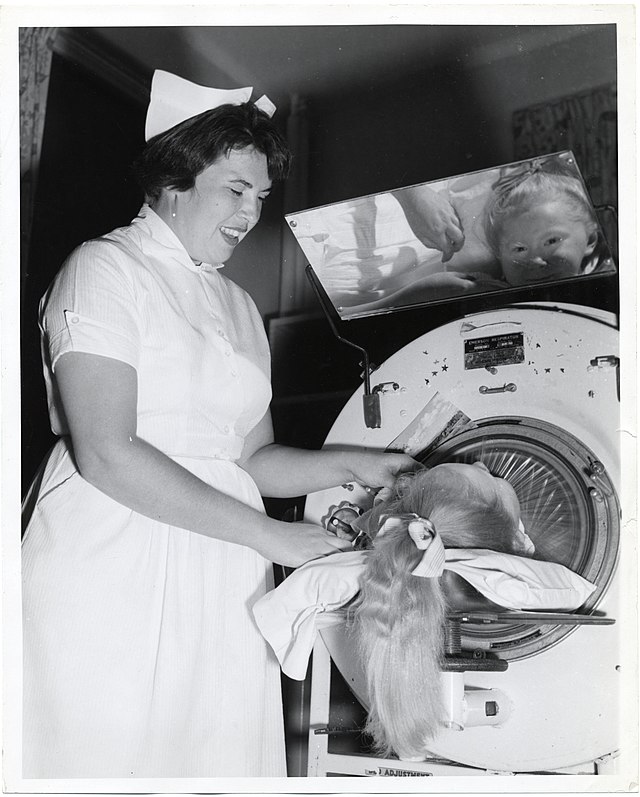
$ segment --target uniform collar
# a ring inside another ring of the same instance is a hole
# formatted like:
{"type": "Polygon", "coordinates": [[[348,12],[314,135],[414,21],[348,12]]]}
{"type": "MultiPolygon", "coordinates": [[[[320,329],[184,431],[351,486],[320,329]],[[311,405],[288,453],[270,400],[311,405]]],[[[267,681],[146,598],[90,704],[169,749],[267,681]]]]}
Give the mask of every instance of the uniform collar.
{"type": "Polygon", "coordinates": [[[148,204],[144,203],[132,224],[143,226],[154,241],[160,245],[168,248],[180,255],[181,262],[190,270],[197,272],[205,271],[209,272],[220,269],[224,266],[224,263],[209,264],[203,263],[196,265],[190,257],[178,237],[166,223],[148,204]]]}

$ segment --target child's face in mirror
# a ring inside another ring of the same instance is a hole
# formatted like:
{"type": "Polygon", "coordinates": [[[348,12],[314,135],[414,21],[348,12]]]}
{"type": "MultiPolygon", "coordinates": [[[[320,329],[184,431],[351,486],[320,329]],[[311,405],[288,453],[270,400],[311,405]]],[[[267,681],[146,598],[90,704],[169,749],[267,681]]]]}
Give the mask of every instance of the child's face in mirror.
{"type": "Polygon", "coordinates": [[[597,240],[596,229],[590,229],[585,221],[575,219],[568,213],[566,205],[557,200],[548,202],[507,219],[504,224],[500,241],[499,256],[505,279],[511,285],[520,286],[580,275],[583,259],[594,251],[597,240]]]}

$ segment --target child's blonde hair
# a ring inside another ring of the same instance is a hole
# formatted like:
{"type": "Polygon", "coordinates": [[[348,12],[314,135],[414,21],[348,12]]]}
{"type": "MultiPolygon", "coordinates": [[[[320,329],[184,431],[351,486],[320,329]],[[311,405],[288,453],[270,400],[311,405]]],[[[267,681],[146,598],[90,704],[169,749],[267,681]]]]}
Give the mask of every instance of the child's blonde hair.
{"type": "Polygon", "coordinates": [[[506,221],[553,199],[561,199],[567,208],[567,212],[572,220],[582,222],[590,235],[597,231],[598,225],[592,206],[580,180],[571,165],[558,156],[541,159],[534,159],[518,170],[503,173],[493,185],[493,193],[485,209],[484,226],[487,242],[495,255],[499,256],[501,236],[506,221]]]}
{"type": "Polygon", "coordinates": [[[442,718],[440,675],[444,653],[444,632],[446,601],[439,579],[414,576],[411,571],[420,563],[423,552],[416,547],[407,530],[413,512],[432,521],[446,547],[487,548],[509,553],[523,553],[522,538],[513,519],[494,496],[487,496],[474,484],[457,478],[446,464],[400,477],[390,498],[370,511],[361,527],[375,541],[369,554],[359,596],[351,611],[351,628],[367,678],[370,704],[366,730],[373,738],[377,751],[387,756],[393,750],[403,758],[424,754],[426,742],[441,728],[442,718]],[[387,515],[400,516],[400,524],[375,540],[381,518],[387,515]]]}

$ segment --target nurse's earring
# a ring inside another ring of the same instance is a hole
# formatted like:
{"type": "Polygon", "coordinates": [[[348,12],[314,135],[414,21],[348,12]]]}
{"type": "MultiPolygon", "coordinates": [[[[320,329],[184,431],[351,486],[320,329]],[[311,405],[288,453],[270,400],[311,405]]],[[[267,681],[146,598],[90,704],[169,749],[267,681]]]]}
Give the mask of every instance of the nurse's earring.
{"type": "Polygon", "coordinates": [[[174,194],[173,203],[173,208],[171,214],[172,218],[176,218],[177,196],[177,194],[174,194]]]}

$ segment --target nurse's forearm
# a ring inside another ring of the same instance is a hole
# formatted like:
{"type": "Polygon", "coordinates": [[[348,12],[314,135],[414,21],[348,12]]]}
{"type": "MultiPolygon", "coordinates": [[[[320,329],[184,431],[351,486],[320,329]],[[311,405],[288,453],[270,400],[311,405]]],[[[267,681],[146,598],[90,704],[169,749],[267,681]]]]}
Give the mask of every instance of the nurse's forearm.
{"type": "Polygon", "coordinates": [[[84,452],[79,461],[81,475],[98,489],[119,503],[137,512],[160,522],[219,539],[255,547],[257,535],[268,533],[274,522],[258,511],[210,486],[154,447],[139,438],[134,438],[126,444],[116,443],[98,451],[84,452]]]}
{"type": "Polygon", "coordinates": [[[299,496],[331,487],[354,480],[355,476],[350,464],[354,454],[346,450],[308,450],[285,447],[277,444],[270,444],[256,451],[247,461],[243,462],[243,466],[255,481],[262,495],[275,498],[299,496]]]}
{"type": "Polygon", "coordinates": [[[240,463],[255,480],[262,494],[271,497],[287,497],[303,495],[350,482],[355,482],[375,489],[393,486],[401,473],[418,469],[421,465],[406,454],[351,448],[326,448],[319,451],[291,448],[271,443],[261,447],[240,463]]]}
{"type": "Polygon", "coordinates": [[[84,455],[81,473],[86,479],[115,500],[139,513],[158,521],[209,537],[253,548],[267,560],[296,568],[310,560],[348,548],[349,543],[313,524],[280,522],[209,486],[158,450],[141,440],[134,438],[124,448],[117,443],[102,451],[99,457],[84,455]]]}
{"type": "MultiPolygon", "coordinates": [[[[137,436],[137,372],[130,365],[111,358],[78,352],[69,352],[61,356],[56,367],[56,375],[73,445],[76,463],[82,476],[97,488],[121,504],[140,514],[164,523],[217,539],[251,547],[268,560],[295,567],[311,559],[329,554],[344,547],[345,542],[319,526],[280,522],[208,485],[160,451],[137,436]]],[[[253,439],[253,450],[266,444],[270,440],[268,418],[253,439]]]]}

